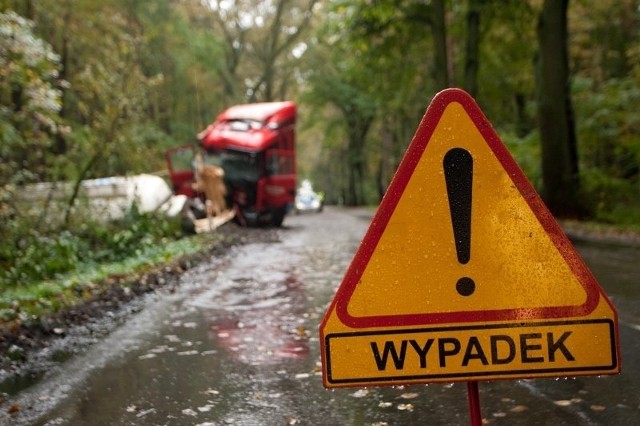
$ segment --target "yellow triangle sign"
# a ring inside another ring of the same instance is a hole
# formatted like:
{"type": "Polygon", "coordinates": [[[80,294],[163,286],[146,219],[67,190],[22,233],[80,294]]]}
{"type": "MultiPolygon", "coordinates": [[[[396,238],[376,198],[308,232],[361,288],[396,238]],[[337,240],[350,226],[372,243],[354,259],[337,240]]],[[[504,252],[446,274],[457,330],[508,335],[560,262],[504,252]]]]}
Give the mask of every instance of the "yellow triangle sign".
{"type": "Polygon", "coordinates": [[[587,317],[602,303],[605,314],[615,320],[615,311],[590,272],[509,153],[473,99],[461,89],[449,89],[437,94],[428,109],[388,189],[321,325],[321,337],[325,338],[329,333],[388,328],[514,321],[526,322],[587,317]]]}

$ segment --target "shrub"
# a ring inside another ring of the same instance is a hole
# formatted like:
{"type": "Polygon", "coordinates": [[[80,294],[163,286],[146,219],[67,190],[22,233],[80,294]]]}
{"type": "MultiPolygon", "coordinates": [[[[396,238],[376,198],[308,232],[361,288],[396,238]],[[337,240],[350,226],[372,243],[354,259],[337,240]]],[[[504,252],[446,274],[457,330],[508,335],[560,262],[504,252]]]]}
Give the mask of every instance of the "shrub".
{"type": "Polygon", "coordinates": [[[0,274],[0,285],[13,287],[27,285],[35,281],[50,279],[62,274],[78,269],[82,265],[94,263],[116,262],[139,255],[146,249],[181,237],[179,222],[158,214],[141,213],[133,206],[122,219],[103,223],[87,219],[68,229],[50,229],[46,231],[37,230],[35,218],[22,216],[14,216],[3,224],[1,231],[4,243],[0,256],[0,262],[4,267],[4,272],[0,274]]]}
{"type": "Polygon", "coordinates": [[[581,176],[583,189],[585,197],[589,204],[590,209],[593,213],[595,220],[607,223],[623,225],[637,225],[640,221],[640,189],[638,184],[625,179],[614,177],[597,168],[592,168],[582,172],[581,176]]]}

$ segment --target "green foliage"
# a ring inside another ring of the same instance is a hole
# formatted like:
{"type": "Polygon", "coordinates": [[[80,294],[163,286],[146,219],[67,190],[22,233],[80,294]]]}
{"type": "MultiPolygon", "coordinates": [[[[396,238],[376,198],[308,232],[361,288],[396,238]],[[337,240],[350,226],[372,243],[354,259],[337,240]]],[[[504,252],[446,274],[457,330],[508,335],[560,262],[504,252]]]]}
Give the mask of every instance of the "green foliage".
{"type": "Polygon", "coordinates": [[[623,179],[614,177],[597,168],[591,168],[584,171],[581,175],[585,196],[590,208],[593,213],[594,219],[601,222],[628,226],[640,224],[640,187],[637,182],[633,182],[623,179]]]}
{"type": "Polygon", "coordinates": [[[220,63],[219,37],[212,32],[211,19],[214,11],[197,0],[188,0],[174,4],[162,0],[97,2],[93,0],[76,0],[72,2],[49,0],[33,2],[26,9],[19,1],[0,2],[0,40],[0,154],[3,160],[0,166],[0,184],[81,179],[161,170],[165,167],[162,153],[167,147],[192,140],[223,106],[219,96],[221,84],[212,71],[220,63]],[[29,14],[30,21],[7,9],[29,14]]]}
{"type": "Polygon", "coordinates": [[[50,160],[45,154],[50,148],[55,135],[65,131],[60,122],[58,114],[61,107],[61,93],[58,88],[59,56],[53,52],[51,46],[34,34],[34,24],[13,12],[0,13],[0,156],[3,160],[0,164],[0,184],[19,181],[29,176],[18,172],[26,164],[30,165],[30,173],[36,174],[46,169],[50,160]]]}
{"type": "Polygon", "coordinates": [[[640,86],[634,75],[625,78],[608,80],[604,85],[597,90],[593,87],[593,83],[586,79],[578,79],[575,85],[576,113],[578,120],[578,129],[580,145],[584,167],[588,169],[595,168],[614,178],[618,178],[638,181],[640,170],[640,117],[635,109],[630,106],[640,105],[640,86]]]}
{"type": "Polygon", "coordinates": [[[374,204],[378,202],[397,165],[426,106],[427,94],[434,93],[434,84],[430,78],[431,67],[423,52],[430,49],[428,34],[429,7],[416,1],[386,1],[361,3],[349,1],[331,2],[328,17],[319,30],[322,40],[310,47],[308,77],[310,84],[305,100],[316,106],[331,104],[331,110],[339,112],[339,116],[332,114],[330,121],[322,114],[316,114],[326,124],[324,154],[312,174],[320,177],[318,184],[327,190],[328,199],[349,204],[374,204]],[[336,123],[340,123],[342,132],[336,131],[336,123]],[[329,168],[332,173],[324,173],[329,168]]]}
{"type": "Polygon", "coordinates": [[[43,236],[35,232],[31,232],[18,240],[19,248],[16,252],[17,256],[8,259],[9,267],[0,279],[0,284],[9,285],[23,285],[45,278],[49,278],[73,269],[79,260],[80,254],[86,251],[86,245],[75,236],[67,232],[63,232],[53,237],[43,236]]]}
{"type": "Polygon", "coordinates": [[[10,220],[2,227],[3,244],[0,253],[0,262],[3,266],[3,272],[0,276],[0,287],[15,287],[26,286],[35,281],[51,279],[86,265],[121,261],[130,257],[138,256],[150,247],[161,245],[181,237],[181,232],[178,221],[159,214],[141,213],[134,207],[120,220],[109,222],[99,222],[86,220],[68,230],[56,232],[51,230],[44,231],[37,228],[37,218],[27,221],[23,217],[19,220],[10,220]]]}
{"type": "MultiPolygon", "coordinates": [[[[575,100],[582,183],[586,199],[596,220],[608,223],[627,225],[640,224],[640,119],[635,106],[640,105],[640,86],[637,81],[640,74],[640,62],[636,52],[632,49],[629,56],[636,59],[634,67],[626,77],[611,78],[600,84],[595,79],[585,76],[579,76],[575,79],[573,90],[575,100]]],[[[640,44],[636,44],[635,50],[640,44]]]]}
{"type": "Polygon", "coordinates": [[[33,280],[28,285],[18,286],[0,286],[0,322],[17,319],[24,320],[53,312],[63,306],[67,306],[85,298],[96,291],[100,291],[99,283],[109,279],[109,277],[129,275],[142,272],[156,265],[161,264],[180,257],[201,251],[206,244],[222,241],[217,234],[206,234],[195,237],[166,242],[145,247],[125,260],[106,263],[79,263],[70,271],[60,274],[49,280],[33,280]]]}
{"type": "Polygon", "coordinates": [[[515,134],[511,132],[498,130],[498,134],[522,170],[534,187],[540,189],[542,184],[541,170],[540,165],[540,155],[541,157],[539,135],[537,132],[532,132],[523,137],[519,137],[515,134]]]}
{"type": "Polygon", "coordinates": [[[101,262],[107,262],[120,261],[140,252],[147,247],[171,240],[179,238],[181,234],[178,221],[168,219],[162,215],[156,214],[141,213],[134,207],[121,219],[98,226],[94,224],[89,224],[80,227],[80,234],[84,240],[90,241],[93,254],[91,259],[101,262]]]}
{"type": "MultiPolygon", "coordinates": [[[[357,116],[363,106],[374,108],[374,120],[359,147],[366,166],[364,189],[368,203],[373,201],[371,187],[386,187],[434,91],[434,70],[437,55],[432,44],[434,33],[432,10],[433,3],[412,0],[359,2],[350,0],[336,0],[329,3],[326,19],[318,31],[318,42],[312,46],[309,76],[311,98],[320,112],[314,114],[324,126],[325,141],[310,174],[327,193],[327,200],[347,200],[350,164],[349,143],[351,125],[347,116],[357,116]],[[342,132],[335,127],[340,113],[343,121],[342,132]],[[318,105],[331,105],[322,111],[318,105]]],[[[569,10],[570,35],[569,40],[575,115],[582,187],[579,192],[598,220],[619,223],[635,221],[640,213],[639,191],[640,179],[640,117],[637,113],[640,100],[640,35],[637,24],[640,14],[634,1],[615,2],[608,0],[594,5],[589,2],[571,2],[569,10]]],[[[480,6],[478,82],[477,100],[532,183],[542,191],[540,136],[537,130],[536,80],[534,65],[539,48],[536,38],[536,25],[542,2],[478,2],[447,2],[447,45],[452,85],[461,87],[466,69],[466,51],[470,8],[480,6]]]]}

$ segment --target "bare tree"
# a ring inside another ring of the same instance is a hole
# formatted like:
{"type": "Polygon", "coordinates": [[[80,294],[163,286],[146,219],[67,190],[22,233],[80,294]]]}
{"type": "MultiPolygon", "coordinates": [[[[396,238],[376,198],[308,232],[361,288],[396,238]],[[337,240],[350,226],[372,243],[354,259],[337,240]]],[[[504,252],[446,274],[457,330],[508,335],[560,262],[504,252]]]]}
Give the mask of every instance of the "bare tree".
{"type": "Polygon", "coordinates": [[[251,102],[260,101],[272,101],[287,96],[289,83],[291,79],[291,63],[298,59],[291,53],[300,42],[301,36],[309,26],[317,0],[236,0],[223,8],[222,2],[212,1],[211,4],[216,13],[217,30],[225,43],[224,49],[225,57],[217,71],[223,82],[225,99],[235,102],[243,99],[251,102]]]}

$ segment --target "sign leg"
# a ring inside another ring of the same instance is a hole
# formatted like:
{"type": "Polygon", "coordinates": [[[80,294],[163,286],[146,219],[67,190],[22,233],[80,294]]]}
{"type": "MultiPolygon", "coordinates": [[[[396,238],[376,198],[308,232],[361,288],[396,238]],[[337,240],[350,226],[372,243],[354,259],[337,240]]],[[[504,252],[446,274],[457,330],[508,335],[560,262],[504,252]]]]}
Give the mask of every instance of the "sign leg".
{"type": "Polygon", "coordinates": [[[479,396],[478,381],[467,381],[468,398],[470,413],[470,422],[471,426],[482,426],[482,418],[480,408],[479,396]]]}

